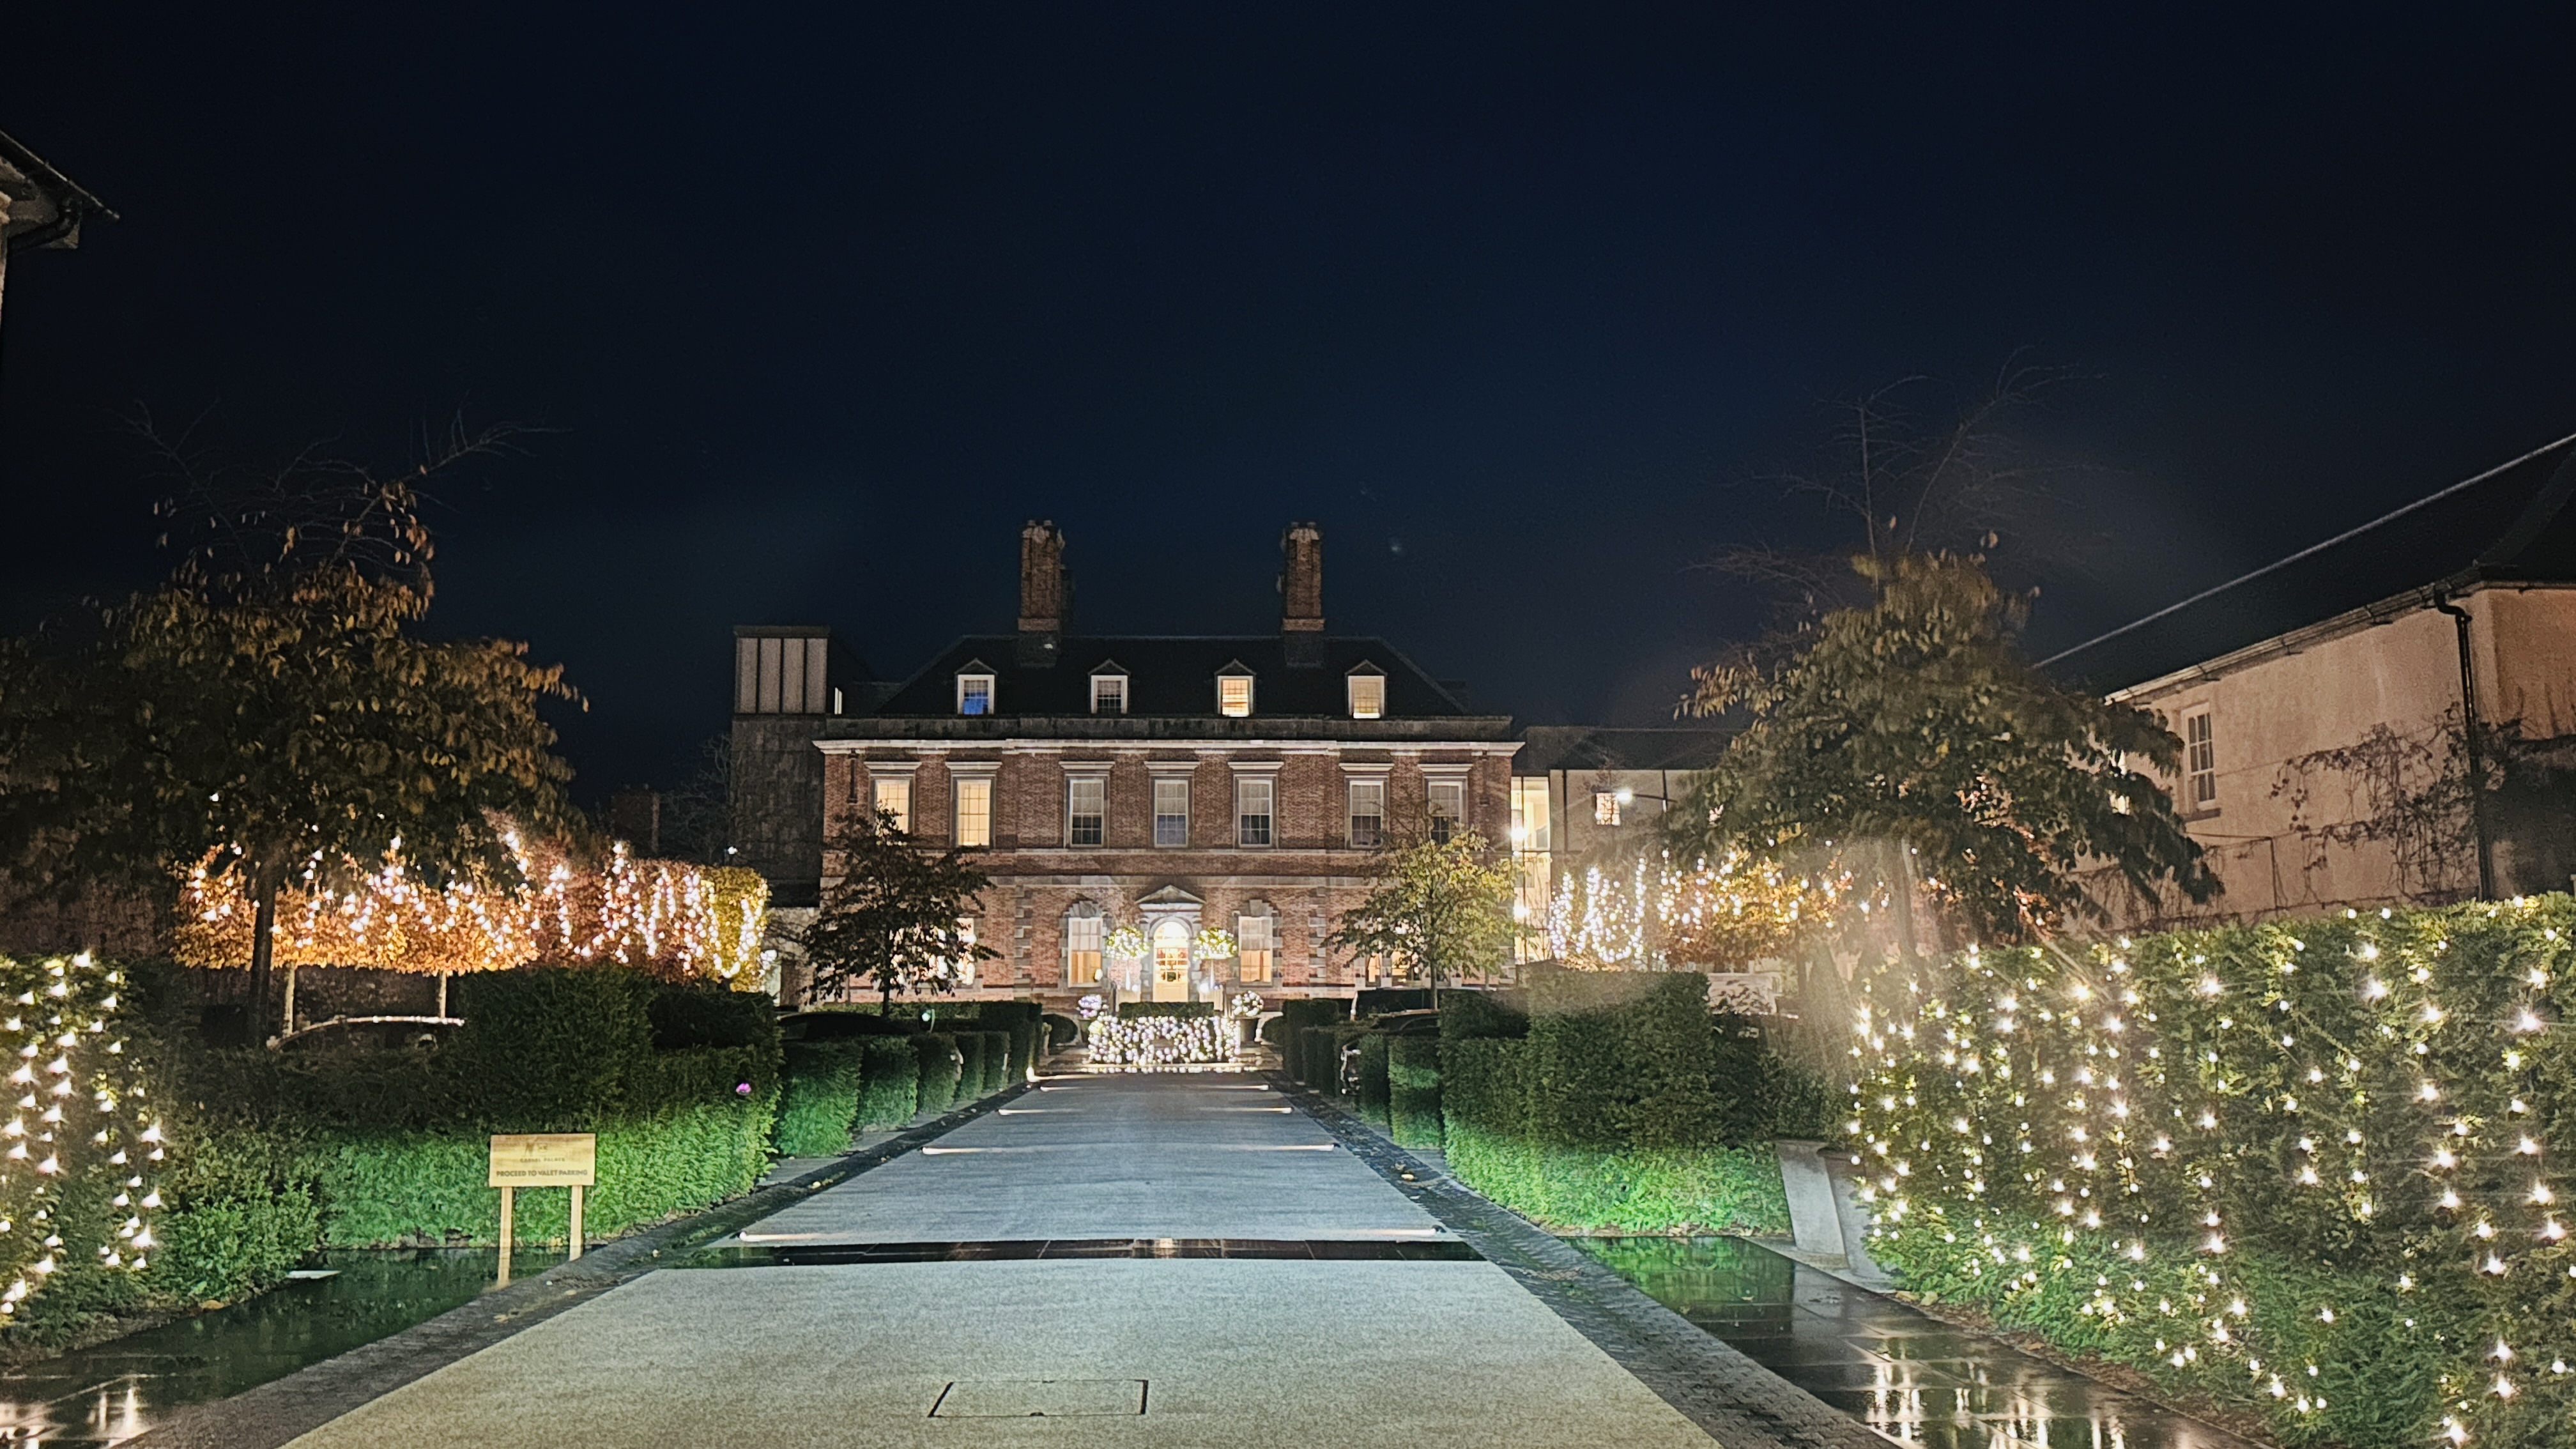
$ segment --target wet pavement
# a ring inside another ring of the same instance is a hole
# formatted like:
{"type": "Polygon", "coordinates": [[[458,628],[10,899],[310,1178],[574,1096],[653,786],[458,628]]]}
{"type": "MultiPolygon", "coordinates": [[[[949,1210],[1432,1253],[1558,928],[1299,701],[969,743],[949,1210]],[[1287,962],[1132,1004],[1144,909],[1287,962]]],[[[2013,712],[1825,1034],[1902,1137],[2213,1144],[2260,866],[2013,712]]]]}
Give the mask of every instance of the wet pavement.
{"type": "MultiPolygon", "coordinates": [[[[492,1285],[496,1261],[492,1249],[349,1251],[322,1254],[308,1269],[332,1276],[294,1280],[265,1295],[48,1360],[0,1372],[0,1445],[88,1446],[117,1444],[148,1431],[174,1407],[228,1397],[410,1327],[468,1301],[492,1285]]],[[[561,1249],[537,1249],[513,1254],[516,1273],[533,1275],[561,1260],[561,1249]]]]}
{"type": "Polygon", "coordinates": [[[1578,1246],[1658,1301],[1773,1372],[1889,1438],[1928,1449],[2252,1449],[2248,1442],[1985,1337],[1964,1331],[1740,1238],[1576,1240],[1578,1246]]]}

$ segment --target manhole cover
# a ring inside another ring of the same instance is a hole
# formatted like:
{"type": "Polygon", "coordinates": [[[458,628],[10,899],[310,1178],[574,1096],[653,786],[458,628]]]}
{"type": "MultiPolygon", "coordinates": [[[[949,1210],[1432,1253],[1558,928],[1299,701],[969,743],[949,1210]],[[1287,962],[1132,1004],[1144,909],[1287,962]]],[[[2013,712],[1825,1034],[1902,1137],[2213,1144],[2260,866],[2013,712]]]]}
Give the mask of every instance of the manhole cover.
{"type": "Polygon", "coordinates": [[[1066,1380],[991,1380],[949,1382],[932,1406],[930,1418],[1000,1417],[1137,1416],[1145,1413],[1148,1383],[1142,1379],[1074,1379],[1066,1380]]]}

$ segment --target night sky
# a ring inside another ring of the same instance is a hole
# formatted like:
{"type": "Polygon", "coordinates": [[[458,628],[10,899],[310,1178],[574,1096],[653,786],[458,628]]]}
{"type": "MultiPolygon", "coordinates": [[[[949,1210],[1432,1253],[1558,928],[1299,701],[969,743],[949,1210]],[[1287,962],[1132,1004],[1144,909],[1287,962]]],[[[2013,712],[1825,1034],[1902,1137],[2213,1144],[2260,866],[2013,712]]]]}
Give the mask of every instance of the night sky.
{"type": "Polygon", "coordinates": [[[1312,517],[1327,534],[1326,608],[1337,631],[1379,633],[1524,721],[1657,721],[1695,658],[1759,623],[1757,600],[1691,566],[1733,542],[1825,543],[1817,512],[1766,479],[1819,462],[1833,398],[1924,373],[1923,403],[1975,388],[2015,354],[2083,374],[2024,426],[2109,547],[2045,576],[2034,643],[2065,645],[2576,429],[2576,118],[2556,8],[2244,11],[2060,7],[1966,22],[1932,7],[1773,7],[1758,21],[1712,7],[929,6],[568,10],[438,7],[25,6],[8,21],[0,125],[123,213],[72,253],[23,253],[10,268],[0,364],[0,628],[156,577],[153,470],[121,421],[139,406],[231,453],[272,456],[309,442],[394,465],[450,414],[551,430],[443,490],[437,631],[524,637],[592,700],[564,732],[584,792],[675,778],[726,717],[731,624],[827,621],[885,678],[907,675],[955,633],[1009,628],[1019,523],[1050,516],[1067,531],[1084,632],[1268,632],[1281,526],[1312,517]]]}

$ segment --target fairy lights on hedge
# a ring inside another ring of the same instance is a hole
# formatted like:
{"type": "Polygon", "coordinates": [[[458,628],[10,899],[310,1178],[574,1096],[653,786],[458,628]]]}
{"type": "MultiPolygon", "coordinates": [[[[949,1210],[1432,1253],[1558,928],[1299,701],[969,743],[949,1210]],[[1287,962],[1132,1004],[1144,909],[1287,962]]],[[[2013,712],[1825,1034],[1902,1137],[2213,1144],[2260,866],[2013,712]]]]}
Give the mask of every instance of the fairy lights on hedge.
{"type": "Polygon", "coordinates": [[[2543,1445],[2576,1414],[2576,1246],[2570,1246],[2569,1183],[2548,1142],[2553,1084],[2576,1082],[2576,1044],[2559,1027],[2575,902],[2565,896],[2161,936],[2144,941],[1970,952],[1924,979],[1890,972],[1866,983],[1851,1048],[1860,1069],[1847,1119],[1886,1256],[1914,1276],[2010,1303],[2074,1298],[2091,1335],[2178,1377],[2270,1407],[2286,1430],[2317,1434],[2339,1399],[2371,1397],[2373,1343],[2356,1321],[2442,1337],[2438,1437],[2453,1444],[2543,1445]],[[2254,1251],[2299,1261],[2318,1256],[2379,1275],[2367,1315],[2347,1303],[2277,1301],[2279,1274],[2248,1272],[2241,1260],[2254,1251]]]}
{"type": "MultiPolygon", "coordinates": [[[[461,879],[436,887],[419,879],[397,852],[363,874],[350,864],[331,878],[354,882],[338,890],[327,884],[321,856],[311,858],[279,901],[273,958],[280,966],[353,965],[421,974],[497,971],[540,961],[563,963],[612,962],[662,974],[757,986],[767,886],[753,870],[634,858],[621,841],[596,865],[576,861],[557,842],[522,843],[510,837],[521,883],[499,887],[461,879]]],[[[235,967],[249,960],[256,907],[234,872],[218,872],[212,855],[185,878],[172,951],[185,965],[235,967]]]]}
{"type": "Polygon", "coordinates": [[[1231,1050],[1227,1032],[1216,1017],[1142,1017],[1124,1020],[1104,1016],[1093,1019],[1088,1028],[1091,1065],[1150,1066],[1216,1063],[1227,1061],[1231,1050]]]}
{"type": "Polygon", "coordinates": [[[79,1255],[92,1255],[102,1270],[143,1273],[157,1247],[152,1217],[164,1204],[151,1178],[166,1154],[162,1124],[135,1069],[119,1019],[126,982],[122,972],[83,955],[33,962],[0,957],[0,1042],[12,1047],[15,1066],[5,1076],[10,1102],[0,1133],[0,1264],[0,1317],[11,1317],[79,1255]],[[64,1231],[81,1232],[88,1215],[61,1212],[68,1194],[104,1191],[109,1211],[99,1243],[67,1242],[64,1231]]]}

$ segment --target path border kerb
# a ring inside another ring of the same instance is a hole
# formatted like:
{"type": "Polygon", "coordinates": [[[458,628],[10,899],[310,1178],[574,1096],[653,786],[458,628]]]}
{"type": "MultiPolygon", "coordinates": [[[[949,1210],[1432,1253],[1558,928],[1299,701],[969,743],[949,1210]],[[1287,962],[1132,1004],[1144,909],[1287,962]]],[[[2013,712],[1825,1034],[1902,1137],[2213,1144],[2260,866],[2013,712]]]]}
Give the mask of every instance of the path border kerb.
{"type": "Polygon", "coordinates": [[[403,1331],[225,1399],[181,1407],[163,1424],[124,1443],[131,1449],[275,1449],[373,1400],[648,1273],[671,1266],[689,1252],[902,1155],[1016,1099],[1034,1084],[1023,1081],[967,1106],[836,1158],[785,1183],[763,1188],[714,1208],[593,1249],[580,1258],[477,1298],[403,1331]]]}
{"type": "Polygon", "coordinates": [[[1401,1149],[1335,1104],[1273,1072],[1268,1074],[1275,1087],[1345,1147],[1726,1449],[1887,1449],[1892,1441],[1785,1380],[1641,1291],[1596,1260],[1401,1149]]]}

